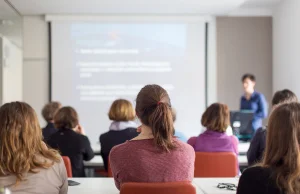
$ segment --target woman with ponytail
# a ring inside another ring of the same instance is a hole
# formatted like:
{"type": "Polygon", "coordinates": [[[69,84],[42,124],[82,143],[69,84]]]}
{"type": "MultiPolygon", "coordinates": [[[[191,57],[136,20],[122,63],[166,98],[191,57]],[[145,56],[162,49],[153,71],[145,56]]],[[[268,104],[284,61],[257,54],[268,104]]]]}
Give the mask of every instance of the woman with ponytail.
{"type": "Polygon", "coordinates": [[[191,146],[180,141],[174,137],[174,130],[171,104],[170,99],[165,89],[157,85],[148,85],[141,89],[141,90],[137,96],[136,103],[136,113],[142,124],[140,128],[141,133],[135,138],[113,148],[110,154],[110,163],[117,188],[119,189],[123,182],[165,182],[188,181],[192,181],[194,173],[195,152],[191,146]]]}

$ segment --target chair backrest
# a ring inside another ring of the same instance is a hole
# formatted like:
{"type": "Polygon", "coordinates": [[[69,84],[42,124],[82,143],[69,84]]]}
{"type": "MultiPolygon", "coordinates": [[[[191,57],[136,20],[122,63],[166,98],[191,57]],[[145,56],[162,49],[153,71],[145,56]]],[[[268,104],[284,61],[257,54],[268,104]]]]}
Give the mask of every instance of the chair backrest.
{"type": "Polygon", "coordinates": [[[196,152],[195,166],[194,177],[234,177],[238,174],[238,170],[237,157],[235,153],[231,152],[196,152]]]}
{"type": "Polygon", "coordinates": [[[113,177],[112,170],[111,169],[109,159],[108,161],[108,171],[107,176],[109,177],[113,177]]]}
{"type": "Polygon", "coordinates": [[[166,182],[164,183],[124,183],[122,184],[120,194],[196,194],[196,188],[189,182],[166,182]]]}
{"type": "Polygon", "coordinates": [[[62,156],[66,169],[68,178],[72,178],[72,168],[70,158],[67,156],[62,156]]]}

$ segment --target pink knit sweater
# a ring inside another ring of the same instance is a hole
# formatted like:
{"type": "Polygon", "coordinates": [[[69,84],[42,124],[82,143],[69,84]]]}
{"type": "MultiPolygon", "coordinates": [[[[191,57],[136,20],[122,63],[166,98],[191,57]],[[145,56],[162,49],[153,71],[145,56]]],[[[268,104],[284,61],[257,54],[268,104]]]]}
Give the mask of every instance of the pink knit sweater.
{"type": "Polygon", "coordinates": [[[194,174],[194,170],[195,154],[194,150],[191,146],[174,138],[177,148],[169,152],[162,151],[161,149],[154,146],[153,139],[147,139],[145,140],[136,140],[128,141],[113,148],[110,153],[110,163],[117,188],[120,189],[121,184],[125,182],[167,182],[188,181],[192,181],[194,174]]]}

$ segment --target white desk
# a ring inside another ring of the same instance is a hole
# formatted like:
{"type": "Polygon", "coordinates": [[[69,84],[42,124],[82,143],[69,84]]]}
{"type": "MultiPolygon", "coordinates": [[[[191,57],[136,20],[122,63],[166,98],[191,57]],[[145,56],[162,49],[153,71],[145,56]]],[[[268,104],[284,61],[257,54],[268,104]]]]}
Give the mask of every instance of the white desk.
{"type": "Polygon", "coordinates": [[[94,156],[94,158],[92,160],[88,161],[84,161],[84,166],[87,167],[92,168],[103,167],[104,165],[103,160],[101,156],[94,156]]]}
{"type": "Polygon", "coordinates": [[[100,155],[101,147],[100,149],[100,144],[98,141],[98,143],[91,145],[91,147],[95,155],[100,155]]]}
{"type": "Polygon", "coordinates": [[[246,155],[248,150],[250,146],[250,142],[242,142],[238,144],[238,148],[240,156],[241,155],[246,155]]]}
{"type": "MultiPolygon", "coordinates": [[[[69,189],[69,194],[103,194],[119,194],[118,190],[115,186],[113,178],[72,178],[69,180],[73,180],[80,183],[80,185],[76,186],[70,186],[69,189]]],[[[193,180],[193,184],[196,188],[197,194],[234,194],[237,192],[233,191],[218,189],[217,187],[218,183],[232,183],[237,185],[238,181],[238,179],[234,178],[196,178],[193,180]]]]}
{"type": "Polygon", "coordinates": [[[68,194],[119,194],[119,190],[115,186],[113,178],[73,178],[69,179],[80,183],[80,185],[74,186],[69,186],[69,189],[68,194]]]}
{"type": "Polygon", "coordinates": [[[220,189],[216,186],[220,183],[229,183],[237,185],[238,183],[238,178],[194,178],[193,183],[194,184],[205,194],[236,194],[236,191],[232,191],[224,189],[220,189]]]}
{"type": "Polygon", "coordinates": [[[238,156],[239,166],[242,167],[247,167],[248,166],[248,162],[247,157],[246,155],[240,155],[238,156]]]}

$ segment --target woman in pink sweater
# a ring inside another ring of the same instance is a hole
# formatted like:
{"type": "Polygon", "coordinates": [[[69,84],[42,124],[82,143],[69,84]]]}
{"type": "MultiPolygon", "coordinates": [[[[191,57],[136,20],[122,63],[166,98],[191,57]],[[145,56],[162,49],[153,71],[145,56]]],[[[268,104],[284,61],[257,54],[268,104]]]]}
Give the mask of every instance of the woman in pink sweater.
{"type": "Polygon", "coordinates": [[[140,128],[141,132],[137,137],[113,148],[110,153],[110,163],[117,188],[120,189],[123,182],[167,182],[188,181],[192,181],[194,173],[194,169],[195,153],[193,148],[189,145],[180,141],[174,137],[174,129],[172,115],[172,111],[170,99],[165,89],[157,85],[146,85],[138,94],[136,101],[136,113],[142,124],[140,128]]]}

